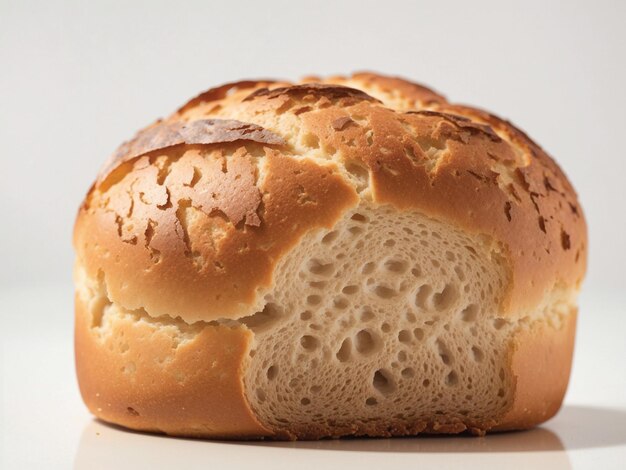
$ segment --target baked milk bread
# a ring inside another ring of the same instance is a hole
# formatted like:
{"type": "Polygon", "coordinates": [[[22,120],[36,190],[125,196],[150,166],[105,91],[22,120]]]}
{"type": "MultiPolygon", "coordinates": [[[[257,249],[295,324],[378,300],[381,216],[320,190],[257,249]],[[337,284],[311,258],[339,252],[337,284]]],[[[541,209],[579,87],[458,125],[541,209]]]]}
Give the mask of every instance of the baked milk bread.
{"type": "Polygon", "coordinates": [[[569,379],[577,313],[577,295],[585,273],[587,246],[585,219],[573,188],[556,163],[532,140],[508,122],[478,109],[449,103],[442,95],[407,80],[360,72],[350,77],[309,77],[297,83],[274,81],[241,81],[208,90],[123,144],[104,166],[80,208],[74,229],[76,301],[75,343],[77,375],[84,402],[97,418],[129,428],[180,436],[237,439],[314,439],[345,436],[398,436],[431,433],[487,432],[530,428],[552,417],[560,407],[569,379]]]}

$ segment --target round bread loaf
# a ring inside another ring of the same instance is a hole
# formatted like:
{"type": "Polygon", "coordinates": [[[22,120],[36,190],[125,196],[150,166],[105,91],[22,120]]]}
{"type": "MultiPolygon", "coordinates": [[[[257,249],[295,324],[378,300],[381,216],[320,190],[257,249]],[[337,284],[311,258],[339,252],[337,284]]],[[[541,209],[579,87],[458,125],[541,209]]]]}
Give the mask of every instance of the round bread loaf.
{"type": "Polygon", "coordinates": [[[526,429],[551,418],[559,409],[569,379],[577,310],[576,298],[586,269],[586,223],[573,188],[555,162],[527,136],[507,122],[479,109],[450,104],[439,94],[409,81],[361,72],[350,77],[306,78],[302,82],[244,81],[210,89],[124,143],[104,167],[79,210],[74,232],[76,301],[75,345],[77,374],[83,399],[94,416],[128,428],[185,436],[228,438],[312,439],[352,435],[385,436],[526,429]]]}

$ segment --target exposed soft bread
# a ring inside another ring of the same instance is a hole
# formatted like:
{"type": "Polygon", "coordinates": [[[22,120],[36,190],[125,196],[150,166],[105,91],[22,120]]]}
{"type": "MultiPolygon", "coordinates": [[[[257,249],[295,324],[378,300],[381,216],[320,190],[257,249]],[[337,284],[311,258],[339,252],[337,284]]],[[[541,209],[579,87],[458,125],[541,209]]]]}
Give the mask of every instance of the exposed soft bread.
{"type": "Polygon", "coordinates": [[[575,329],[576,298],[586,267],[586,226],[575,192],[557,165],[521,131],[484,111],[449,104],[441,95],[405,80],[369,74],[323,79],[309,77],[299,84],[267,81],[241,82],[209,90],[125,143],[105,166],[80,209],[75,228],[76,266],[76,353],[79,382],[85,402],[97,417],[132,428],[182,435],[235,438],[314,438],[349,435],[379,436],[530,428],[557,412],[568,383],[575,329]]]}

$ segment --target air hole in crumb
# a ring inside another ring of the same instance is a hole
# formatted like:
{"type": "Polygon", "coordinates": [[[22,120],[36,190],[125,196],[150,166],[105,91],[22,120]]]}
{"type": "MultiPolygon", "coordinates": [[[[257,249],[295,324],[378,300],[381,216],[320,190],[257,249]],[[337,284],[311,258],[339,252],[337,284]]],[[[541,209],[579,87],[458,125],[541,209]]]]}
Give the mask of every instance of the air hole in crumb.
{"type": "Polygon", "coordinates": [[[271,365],[267,370],[267,376],[268,380],[274,380],[276,377],[278,373],[278,367],[274,365],[271,365]]]}
{"type": "Polygon", "coordinates": [[[333,263],[327,263],[325,264],[318,260],[313,259],[308,262],[308,270],[312,273],[316,275],[323,276],[328,276],[332,275],[334,271],[334,267],[333,263]]]}
{"type": "Polygon", "coordinates": [[[453,285],[448,284],[444,288],[441,293],[436,293],[433,297],[433,303],[437,311],[442,311],[448,309],[456,300],[458,297],[458,293],[457,288],[453,285]]]}
{"type": "Polygon", "coordinates": [[[352,295],[358,292],[359,288],[357,285],[347,285],[349,286],[345,286],[342,290],[343,293],[348,295],[352,295]]]}
{"type": "Polygon", "coordinates": [[[428,310],[428,302],[430,298],[432,291],[432,287],[429,285],[422,285],[418,290],[416,296],[416,306],[424,310],[428,310]]]}
{"type": "Polygon", "coordinates": [[[390,259],[386,261],[385,260],[384,266],[388,271],[396,273],[401,273],[405,272],[407,268],[407,264],[405,261],[394,259],[390,259]]]}
{"type": "Polygon", "coordinates": [[[349,338],[345,338],[339,350],[336,354],[337,359],[341,362],[346,362],[350,360],[352,353],[352,340],[349,338]]]}
{"type": "Polygon", "coordinates": [[[308,284],[312,287],[318,289],[322,289],[326,287],[327,283],[326,281],[312,281],[308,284]]]}
{"type": "Polygon", "coordinates": [[[396,291],[391,288],[388,287],[383,285],[378,285],[374,288],[374,292],[379,298],[384,299],[389,299],[397,295],[396,291]]]}
{"type": "Polygon", "coordinates": [[[365,403],[366,403],[367,406],[373,406],[378,404],[378,402],[375,397],[370,397],[368,398],[367,398],[365,403]]]}
{"type": "Polygon", "coordinates": [[[411,269],[411,273],[414,277],[419,278],[421,275],[421,271],[419,267],[415,267],[411,269]]]}
{"type": "Polygon", "coordinates": [[[369,221],[368,217],[364,215],[359,213],[356,213],[351,216],[352,221],[353,220],[361,223],[365,223],[369,221]]]}
{"type": "Polygon", "coordinates": [[[391,330],[391,326],[387,323],[386,322],[381,325],[381,330],[383,333],[387,333],[391,330]]]}
{"type": "Polygon", "coordinates": [[[386,247],[391,247],[395,246],[396,242],[394,239],[388,239],[382,244],[386,247]]]}
{"type": "Polygon", "coordinates": [[[362,233],[363,232],[363,228],[357,226],[353,226],[348,229],[348,230],[351,234],[356,235],[358,235],[362,233]]]}
{"type": "Polygon", "coordinates": [[[328,233],[327,233],[321,240],[323,244],[330,244],[338,237],[339,233],[336,231],[332,231],[328,233]]]}
{"type": "Polygon", "coordinates": [[[466,308],[462,310],[461,315],[462,320],[466,322],[471,322],[475,321],[478,315],[479,310],[477,305],[475,304],[469,304],[466,308]]]}
{"type": "Polygon", "coordinates": [[[438,351],[439,356],[441,360],[445,365],[449,365],[453,363],[453,358],[449,349],[445,343],[441,339],[437,339],[436,343],[438,351]]]}
{"type": "Polygon", "coordinates": [[[361,272],[366,275],[371,273],[374,271],[375,267],[375,263],[371,262],[367,262],[362,268],[361,272]]]}
{"type": "Polygon", "coordinates": [[[411,339],[411,333],[407,330],[401,330],[398,334],[398,340],[403,343],[407,344],[410,343],[411,339]]]}
{"type": "Polygon", "coordinates": [[[305,397],[301,399],[301,404],[307,406],[305,405],[309,405],[311,402],[309,398],[305,397]]]}
{"type": "Polygon", "coordinates": [[[397,355],[398,360],[401,362],[402,362],[406,361],[408,357],[406,352],[404,351],[399,351],[397,355]]]}
{"type": "Polygon", "coordinates": [[[377,337],[367,330],[361,330],[356,334],[355,339],[355,347],[358,352],[364,355],[371,354],[376,350],[377,344],[377,337]]]}
{"type": "Polygon", "coordinates": [[[414,369],[412,368],[406,368],[401,371],[401,376],[406,379],[414,377],[415,373],[414,369]]]}
{"type": "Polygon", "coordinates": [[[383,395],[386,396],[394,392],[396,387],[393,377],[389,372],[382,369],[380,369],[375,372],[373,379],[373,385],[376,390],[383,395]]]}
{"type": "Polygon", "coordinates": [[[336,297],[333,302],[336,309],[346,309],[349,305],[349,303],[347,299],[343,297],[336,297]]]}
{"type": "Polygon", "coordinates": [[[309,335],[305,335],[300,338],[300,343],[303,348],[308,351],[312,351],[316,350],[319,346],[319,341],[316,337],[309,335]]]}
{"type": "Polygon", "coordinates": [[[309,295],[306,300],[308,305],[318,305],[321,301],[322,300],[321,296],[317,295],[309,295]]]}
{"type": "Polygon", "coordinates": [[[311,319],[312,317],[312,313],[309,311],[305,311],[300,314],[300,319],[306,321],[311,319]]]}
{"type": "Polygon", "coordinates": [[[266,396],[264,391],[261,389],[257,389],[256,392],[257,397],[260,402],[264,402],[266,400],[266,396]]]}
{"type": "Polygon", "coordinates": [[[416,339],[418,340],[422,340],[424,337],[424,330],[420,328],[415,328],[413,331],[413,333],[416,339]]]}
{"type": "Polygon", "coordinates": [[[474,345],[471,349],[474,361],[477,362],[482,362],[484,358],[484,354],[482,350],[478,347],[474,345]]]}
{"type": "Polygon", "coordinates": [[[453,386],[457,384],[458,382],[458,376],[456,372],[455,371],[451,371],[446,377],[445,383],[449,386],[453,386]]]}
{"type": "Polygon", "coordinates": [[[137,417],[139,416],[139,412],[137,412],[134,408],[130,407],[127,407],[127,413],[135,417],[137,417]]]}

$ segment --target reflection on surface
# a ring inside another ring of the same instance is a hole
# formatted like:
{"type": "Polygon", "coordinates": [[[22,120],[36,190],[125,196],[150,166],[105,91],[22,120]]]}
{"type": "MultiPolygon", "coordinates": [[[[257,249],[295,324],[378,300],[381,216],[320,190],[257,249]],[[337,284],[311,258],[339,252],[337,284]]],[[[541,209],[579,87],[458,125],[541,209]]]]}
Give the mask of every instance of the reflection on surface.
{"type": "Polygon", "coordinates": [[[335,440],[284,442],[251,442],[243,443],[244,445],[298,448],[339,451],[380,452],[450,453],[500,452],[563,451],[564,447],[556,434],[544,428],[539,428],[524,432],[506,433],[488,435],[482,438],[466,435],[459,436],[427,435],[410,438],[372,439],[362,438],[335,440]]]}
{"type": "Polygon", "coordinates": [[[445,454],[446,465],[480,466],[484,469],[509,467],[532,468],[539,465],[554,469],[566,469],[571,468],[566,450],[621,446],[626,446],[626,410],[572,406],[566,406],[558,416],[543,427],[524,432],[496,434],[480,438],[468,436],[456,437],[429,437],[382,439],[353,439],[288,442],[223,442],[173,438],[130,432],[96,421],[90,421],[84,429],[75,458],[75,468],[80,469],[117,468],[163,468],[184,466],[188,468],[235,465],[253,465],[271,459],[273,469],[292,468],[305,458],[307,464],[323,465],[328,463],[349,465],[358,461],[361,468],[385,464],[391,457],[398,465],[404,462],[414,465],[439,465],[445,454]]]}
{"type": "Polygon", "coordinates": [[[554,419],[546,423],[545,427],[557,433],[567,450],[601,448],[619,446],[626,446],[626,409],[600,408],[580,406],[565,406],[554,419]]]}

